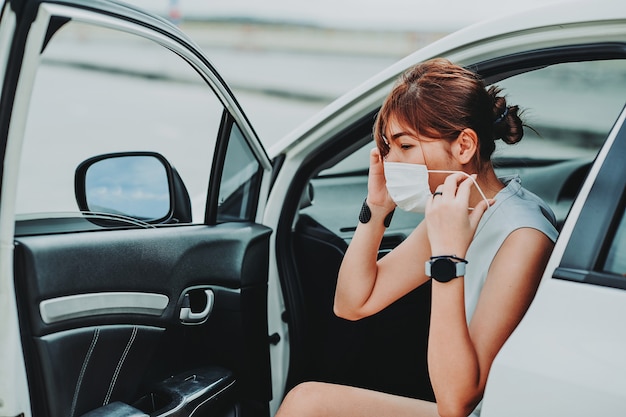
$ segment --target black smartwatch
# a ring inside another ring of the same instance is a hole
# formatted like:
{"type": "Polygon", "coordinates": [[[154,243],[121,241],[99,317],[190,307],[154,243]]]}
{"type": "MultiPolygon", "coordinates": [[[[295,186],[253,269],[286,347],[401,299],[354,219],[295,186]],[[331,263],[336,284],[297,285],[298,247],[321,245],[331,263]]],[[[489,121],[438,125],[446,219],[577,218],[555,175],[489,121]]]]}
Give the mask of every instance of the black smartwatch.
{"type": "Polygon", "coordinates": [[[425,272],[427,276],[439,282],[448,282],[455,278],[465,275],[467,260],[451,255],[446,256],[439,256],[431,257],[430,260],[425,262],[425,272]]]}

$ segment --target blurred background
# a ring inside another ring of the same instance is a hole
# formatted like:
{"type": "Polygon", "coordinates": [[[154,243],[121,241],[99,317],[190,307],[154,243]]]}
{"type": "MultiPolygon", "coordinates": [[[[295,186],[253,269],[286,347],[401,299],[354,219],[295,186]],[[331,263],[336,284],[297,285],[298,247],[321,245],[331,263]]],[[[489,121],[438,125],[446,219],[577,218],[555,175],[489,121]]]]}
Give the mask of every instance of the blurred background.
{"type": "Polygon", "coordinates": [[[480,21],[562,0],[528,0],[514,4],[495,0],[452,0],[432,2],[411,0],[372,1],[368,0],[228,0],[125,0],[129,4],[148,10],[172,21],[196,41],[233,89],[260,136],[268,147],[331,101],[408,54],[456,30],[480,21]],[[276,119],[275,114],[281,114],[280,123],[276,119]]]}
{"type": "MultiPolygon", "coordinates": [[[[514,4],[493,0],[423,2],[414,0],[388,0],[380,3],[367,0],[228,0],[123,0],[129,4],[147,10],[173,22],[196,42],[232,90],[266,149],[272,154],[272,146],[332,101],[414,51],[468,25],[550,3],[562,3],[565,8],[571,0],[530,0],[514,4]]],[[[29,105],[29,122],[26,127],[17,204],[18,213],[73,211],[76,205],[73,187],[74,168],[87,158],[102,153],[145,150],[160,152],[176,167],[202,213],[214,147],[223,107],[208,85],[188,63],[155,42],[103,26],[88,24],[78,19],[62,25],[42,52],[29,105]],[[62,154],[63,158],[47,157],[62,154]]],[[[520,104],[530,125],[542,133],[542,139],[529,130],[523,142],[500,153],[514,152],[517,158],[561,158],[594,155],[623,106],[626,87],[626,69],[620,60],[613,62],[572,63],[526,74],[500,82],[512,104],[520,104]]],[[[353,156],[364,167],[368,166],[367,147],[353,156]]]]}

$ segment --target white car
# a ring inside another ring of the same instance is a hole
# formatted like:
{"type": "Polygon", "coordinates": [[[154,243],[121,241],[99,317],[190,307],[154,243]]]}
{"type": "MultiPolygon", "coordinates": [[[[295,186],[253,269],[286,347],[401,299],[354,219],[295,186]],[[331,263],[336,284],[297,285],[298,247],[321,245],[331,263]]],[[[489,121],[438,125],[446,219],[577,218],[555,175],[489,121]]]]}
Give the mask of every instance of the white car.
{"type": "MultiPolygon", "coordinates": [[[[194,42],[166,21],[130,7],[105,0],[0,0],[0,178],[0,416],[273,416],[286,391],[302,380],[320,380],[351,384],[419,398],[433,399],[425,361],[430,294],[427,284],[375,316],[355,322],[340,320],[331,311],[337,269],[357,222],[358,211],[366,194],[367,159],[374,116],[398,75],[413,64],[439,55],[475,70],[490,84],[496,83],[506,90],[509,102],[523,106],[530,127],[518,147],[497,150],[495,160],[500,174],[519,173],[525,186],[542,197],[558,215],[560,235],[531,308],[494,361],[483,401],[482,416],[622,416],[626,411],[626,329],[620,322],[626,315],[626,162],[626,93],[626,3],[610,0],[561,4],[471,26],[423,48],[343,96],[266,152],[228,87],[194,42]]],[[[380,248],[383,257],[419,223],[419,215],[397,212],[380,248]]]]}

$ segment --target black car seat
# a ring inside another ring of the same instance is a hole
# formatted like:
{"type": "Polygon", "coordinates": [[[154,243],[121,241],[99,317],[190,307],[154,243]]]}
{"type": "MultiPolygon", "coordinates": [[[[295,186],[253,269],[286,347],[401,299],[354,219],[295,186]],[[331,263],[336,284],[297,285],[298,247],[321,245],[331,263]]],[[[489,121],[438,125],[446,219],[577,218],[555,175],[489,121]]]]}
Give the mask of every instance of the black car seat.
{"type": "Polygon", "coordinates": [[[301,214],[296,224],[293,242],[297,268],[302,291],[307,327],[307,338],[308,376],[304,379],[330,382],[362,387],[395,394],[431,400],[435,399],[428,375],[426,358],[430,309],[430,285],[426,284],[407,295],[377,314],[358,321],[350,321],[339,318],[333,313],[333,301],[338,271],[347,247],[345,241],[308,215],[301,214]]]}

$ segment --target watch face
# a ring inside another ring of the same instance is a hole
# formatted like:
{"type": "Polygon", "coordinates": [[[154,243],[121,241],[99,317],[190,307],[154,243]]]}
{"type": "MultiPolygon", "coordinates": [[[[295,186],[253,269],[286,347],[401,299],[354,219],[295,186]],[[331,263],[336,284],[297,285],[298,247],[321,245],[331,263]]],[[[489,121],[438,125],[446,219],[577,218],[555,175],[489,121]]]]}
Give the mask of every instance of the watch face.
{"type": "Polygon", "coordinates": [[[440,282],[447,282],[451,280],[457,276],[456,271],[456,263],[449,259],[444,258],[440,258],[435,260],[431,263],[431,277],[436,280],[440,282]]]}

